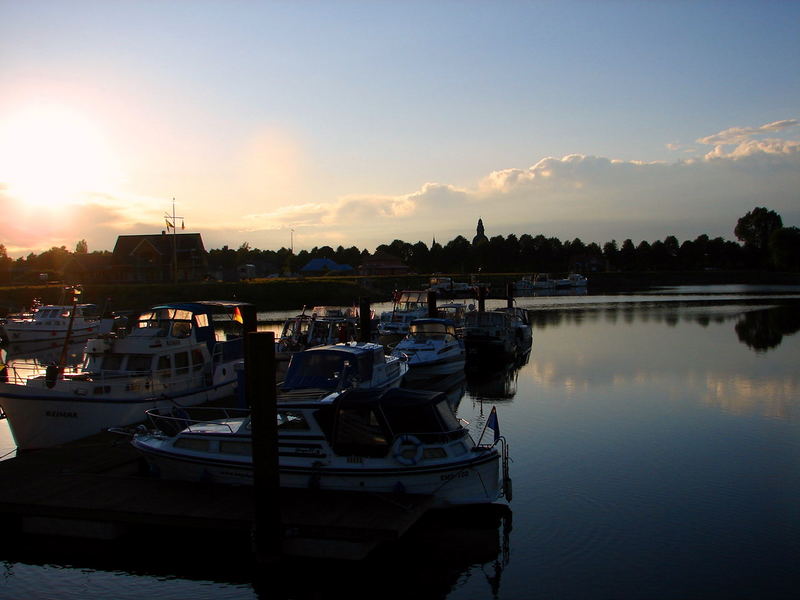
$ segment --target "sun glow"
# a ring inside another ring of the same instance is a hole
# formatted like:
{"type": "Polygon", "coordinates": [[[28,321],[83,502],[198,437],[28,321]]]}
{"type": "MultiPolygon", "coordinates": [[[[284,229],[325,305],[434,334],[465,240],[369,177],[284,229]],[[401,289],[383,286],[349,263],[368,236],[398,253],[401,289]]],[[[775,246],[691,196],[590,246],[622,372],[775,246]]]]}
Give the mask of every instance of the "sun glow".
{"type": "Polygon", "coordinates": [[[119,179],[118,168],[101,131],[88,119],[82,115],[62,107],[46,106],[32,106],[0,119],[0,185],[4,185],[6,193],[26,207],[45,206],[56,209],[80,202],[89,194],[110,192],[119,179]]]}

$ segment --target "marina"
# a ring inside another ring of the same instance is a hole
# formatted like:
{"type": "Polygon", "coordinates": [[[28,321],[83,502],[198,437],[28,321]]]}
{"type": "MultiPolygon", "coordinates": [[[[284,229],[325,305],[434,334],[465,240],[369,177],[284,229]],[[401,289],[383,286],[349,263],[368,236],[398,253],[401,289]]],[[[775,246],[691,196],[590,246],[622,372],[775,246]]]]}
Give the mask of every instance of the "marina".
{"type": "MultiPolygon", "coordinates": [[[[800,351],[796,316],[800,289],[722,286],[688,288],[609,296],[518,297],[515,305],[529,311],[534,334],[530,352],[512,362],[488,368],[467,365],[462,379],[449,375],[443,387],[476,440],[496,407],[503,436],[509,441],[514,495],[505,508],[430,510],[430,498],[415,496],[414,508],[392,516],[369,504],[323,502],[329,510],[314,510],[321,497],[283,498],[281,513],[289,531],[304,532],[278,569],[249,567],[254,557],[248,537],[253,491],[245,487],[153,479],[142,475],[143,465],[124,438],[107,434],[108,451],[91,453],[74,441],[57,460],[39,450],[13,458],[13,439],[0,428],[0,478],[13,482],[12,472],[39,460],[37,478],[21,477],[17,489],[40,495],[35,503],[27,503],[26,527],[38,534],[8,537],[2,548],[7,588],[24,597],[35,579],[38,590],[57,589],[79,578],[83,597],[137,597],[144,592],[174,599],[190,594],[229,598],[314,597],[324,592],[371,598],[380,582],[404,576],[385,597],[406,597],[413,592],[434,598],[647,597],[759,595],[790,598],[798,583],[794,567],[800,546],[800,520],[794,507],[800,499],[797,464],[799,384],[795,367],[800,351]],[[39,535],[78,522],[82,526],[130,510],[138,516],[112,526],[93,524],[94,540],[39,535]],[[190,547],[177,563],[151,548],[142,553],[142,528],[190,547]],[[93,508],[80,512],[63,512],[79,501],[93,508]],[[311,567],[322,575],[312,580],[301,575],[311,567]],[[90,487],[101,480],[118,492],[90,487]],[[67,552],[58,540],[73,539],[67,552]]],[[[1,493],[3,510],[24,511],[7,484],[1,493]]],[[[283,320],[259,318],[261,331],[278,331],[283,320]]],[[[487,311],[506,306],[501,300],[487,300],[487,311]]],[[[435,384],[424,380],[412,384],[422,390],[435,384]]],[[[379,505],[397,506],[384,497],[379,505]]],[[[15,520],[5,517],[9,532],[15,520]]]]}

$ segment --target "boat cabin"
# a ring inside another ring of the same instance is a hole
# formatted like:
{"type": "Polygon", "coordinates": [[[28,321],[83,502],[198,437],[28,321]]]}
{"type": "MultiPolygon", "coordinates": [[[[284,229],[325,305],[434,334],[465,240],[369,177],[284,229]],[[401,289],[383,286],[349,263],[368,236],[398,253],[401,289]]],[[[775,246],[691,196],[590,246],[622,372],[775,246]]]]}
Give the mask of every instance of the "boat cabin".
{"type": "MultiPolygon", "coordinates": [[[[366,389],[351,389],[342,394],[331,404],[323,405],[312,414],[328,439],[335,454],[342,456],[383,457],[387,455],[397,439],[402,436],[412,436],[424,444],[447,443],[464,436],[465,431],[447,400],[447,396],[441,392],[392,388],[382,392],[366,389]]],[[[297,412],[294,419],[287,414],[283,420],[279,417],[278,431],[280,436],[282,426],[297,431],[297,412]]],[[[441,458],[447,455],[444,448],[425,448],[424,452],[431,454],[428,458],[441,458]],[[431,453],[440,452],[440,457],[431,453]]],[[[413,454],[418,449],[412,446],[407,450],[413,454]]],[[[463,454],[468,452],[467,446],[463,445],[463,454]]]]}
{"type": "Polygon", "coordinates": [[[411,322],[409,329],[409,337],[418,342],[423,342],[428,340],[439,341],[450,341],[456,337],[456,327],[453,321],[446,319],[438,319],[430,318],[428,319],[417,319],[411,322]]]}

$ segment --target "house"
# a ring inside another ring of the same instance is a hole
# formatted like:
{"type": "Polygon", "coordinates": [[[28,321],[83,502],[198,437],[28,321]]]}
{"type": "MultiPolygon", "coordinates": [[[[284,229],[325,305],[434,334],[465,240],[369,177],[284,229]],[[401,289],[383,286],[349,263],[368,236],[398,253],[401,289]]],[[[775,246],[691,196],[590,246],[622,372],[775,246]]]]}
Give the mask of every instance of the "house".
{"type": "Polygon", "coordinates": [[[324,258],[313,258],[304,266],[300,270],[301,275],[309,276],[331,274],[340,274],[351,273],[355,270],[349,265],[341,265],[330,259],[324,258]]]}
{"type": "Polygon", "coordinates": [[[390,275],[406,275],[410,273],[409,267],[402,263],[400,259],[388,253],[378,250],[373,255],[363,258],[358,270],[359,275],[371,276],[390,275]]]}
{"type": "Polygon", "coordinates": [[[111,280],[118,282],[147,283],[182,281],[200,281],[208,274],[208,257],[200,233],[186,233],[168,234],[163,230],[160,234],[124,235],[118,237],[113,252],[111,280]]]}

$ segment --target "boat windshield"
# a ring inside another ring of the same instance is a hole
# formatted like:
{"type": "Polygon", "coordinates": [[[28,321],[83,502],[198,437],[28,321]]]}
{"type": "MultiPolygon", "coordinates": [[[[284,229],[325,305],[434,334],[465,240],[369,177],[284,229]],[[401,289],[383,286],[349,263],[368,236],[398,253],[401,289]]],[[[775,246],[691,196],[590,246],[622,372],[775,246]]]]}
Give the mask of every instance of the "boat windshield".
{"type": "Polygon", "coordinates": [[[354,383],[356,378],[362,381],[369,381],[371,377],[371,360],[372,356],[368,353],[358,356],[343,352],[331,350],[315,350],[297,353],[292,356],[282,389],[289,390],[305,388],[336,389],[340,387],[348,387],[354,383]]]}

